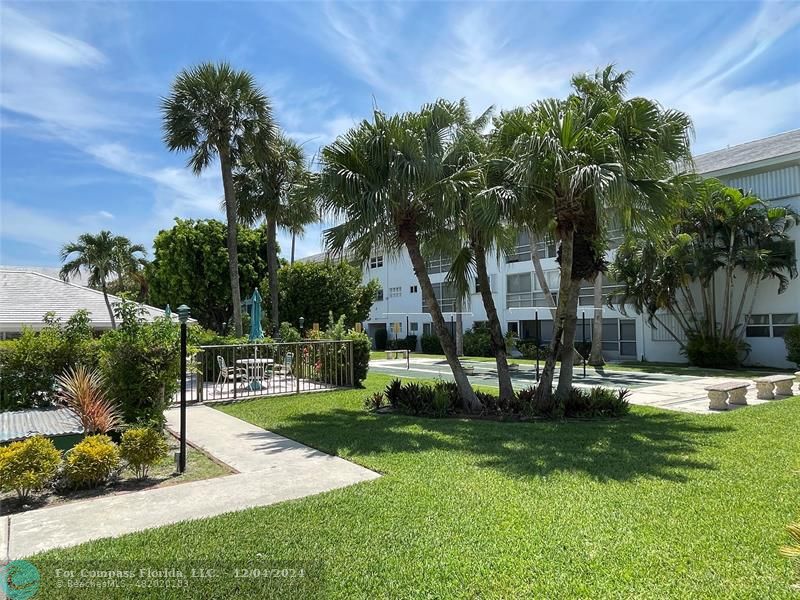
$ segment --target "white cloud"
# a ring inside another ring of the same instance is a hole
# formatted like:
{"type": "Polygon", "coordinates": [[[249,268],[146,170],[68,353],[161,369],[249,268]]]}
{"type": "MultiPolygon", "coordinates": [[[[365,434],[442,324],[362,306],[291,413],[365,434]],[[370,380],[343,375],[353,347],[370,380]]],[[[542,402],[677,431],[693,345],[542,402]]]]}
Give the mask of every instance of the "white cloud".
{"type": "Polygon", "coordinates": [[[89,44],[78,39],[57,33],[46,28],[35,21],[5,5],[1,8],[0,16],[2,20],[3,34],[0,38],[0,44],[5,50],[27,56],[41,62],[61,66],[94,66],[106,62],[106,57],[98,50],[89,44]]]}

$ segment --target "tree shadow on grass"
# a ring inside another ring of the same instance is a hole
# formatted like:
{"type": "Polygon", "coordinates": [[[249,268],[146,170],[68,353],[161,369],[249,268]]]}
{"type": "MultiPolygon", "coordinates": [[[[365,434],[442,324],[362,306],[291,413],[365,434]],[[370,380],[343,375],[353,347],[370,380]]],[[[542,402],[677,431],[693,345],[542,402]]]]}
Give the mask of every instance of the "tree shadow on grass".
{"type": "Polygon", "coordinates": [[[732,426],[710,420],[658,411],[634,412],[621,419],[557,422],[500,422],[471,420],[418,418],[395,415],[376,415],[354,410],[337,409],[329,412],[298,415],[274,430],[278,433],[326,452],[352,459],[376,470],[392,471],[419,467],[419,463],[410,466],[400,458],[388,456],[432,452],[427,460],[449,460],[436,451],[452,451],[462,454],[465,458],[450,456],[450,460],[499,471],[513,477],[538,477],[560,472],[584,473],[600,481],[625,481],[640,477],[651,477],[680,482],[689,480],[693,471],[714,470],[713,456],[701,456],[707,447],[717,445],[719,435],[733,430],[732,426]]]}

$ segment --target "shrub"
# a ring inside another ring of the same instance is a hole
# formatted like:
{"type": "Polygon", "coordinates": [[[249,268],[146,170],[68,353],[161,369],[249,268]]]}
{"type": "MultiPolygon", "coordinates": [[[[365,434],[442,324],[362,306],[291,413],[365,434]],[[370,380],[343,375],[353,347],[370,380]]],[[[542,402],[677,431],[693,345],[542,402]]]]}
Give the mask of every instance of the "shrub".
{"type": "Polygon", "coordinates": [[[61,461],[61,456],[51,440],[41,436],[34,436],[25,440],[14,442],[7,446],[0,447],[0,490],[6,492],[14,490],[21,502],[28,499],[32,493],[43,489],[55,476],[61,461]]]}
{"type": "Polygon", "coordinates": [[[491,347],[491,338],[489,330],[486,325],[479,324],[475,324],[472,328],[464,333],[463,338],[463,342],[464,354],[468,356],[473,356],[490,357],[494,356],[491,347]]]}
{"type": "Polygon", "coordinates": [[[787,360],[796,364],[799,369],[800,367],[800,325],[795,325],[788,328],[784,336],[784,341],[787,352],[787,360]]]}
{"type": "Polygon", "coordinates": [[[107,433],[116,429],[122,424],[122,415],[117,405],[106,397],[101,376],[97,371],[88,369],[81,364],[57,377],[57,381],[61,387],[60,400],[77,415],[81,422],[85,433],[107,433]]]}
{"type": "Polygon", "coordinates": [[[129,429],[122,434],[120,446],[120,456],[134,472],[138,479],[144,479],[148,476],[149,468],[168,455],[169,447],[161,432],[150,428],[141,427],[129,429]]]}
{"type": "Polygon", "coordinates": [[[119,449],[107,435],[93,435],[85,438],[66,453],[65,472],[68,483],[76,488],[91,487],[103,484],[118,470],[120,459],[119,449]]]}
{"type": "Polygon", "coordinates": [[[395,379],[388,384],[383,394],[391,406],[399,412],[415,415],[426,415],[438,417],[442,417],[454,411],[460,403],[457,388],[454,382],[439,381],[433,384],[410,382],[404,384],[399,380],[395,379]]]}
{"type": "Polygon", "coordinates": [[[178,388],[180,373],[180,342],[178,326],[167,318],[159,318],[151,323],[144,323],[139,316],[139,307],[129,302],[124,302],[118,309],[120,324],[119,328],[102,335],[100,369],[107,388],[108,395],[117,401],[122,411],[125,422],[153,424],[160,428],[163,426],[163,412],[178,388]]]}
{"type": "Polygon", "coordinates": [[[548,354],[549,348],[546,346],[537,347],[536,343],[531,341],[518,341],[516,345],[518,350],[522,354],[522,358],[534,360],[538,357],[541,360],[546,360],[548,354]]]}
{"type": "Polygon", "coordinates": [[[278,334],[281,342],[290,343],[300,342],[302,339],[301,333],[288,322],[282,322],[280,325],[278,334]]]}
{"type": "Polygon", "coordinates": [[[353,365],[354,385],[360,385],[366,378],[368,373],[371,347],[371,343],[366,333],[362,331],[351,330],[346,334],[345,338],[352,341],[353,349],[353,365]]]}
{"type": "Polygon", "coordinates": [[[443,354],[441,344],[437,336],[433,334],[424,334],[421,338],[421,349],[423,353],[428,354],[443,354]]]}
{"type": "Polygon", "coordinates": [[[55,377],[70,365],[83,364],[91,367],[96,366],[99,355],[97,343],[93,338],[86,310],[78,311],[63,324],[49,313],[43,317],[44,327],[38,332],[25,328],[18,339],[0,342],[0,410],[16,410],[35,407],[47,407],[56,400],[55,377]]]}
{"type": "Polygon", "coordinates": [[[416,352],[417,346],[418,336],[416,335],[410,334],[406,336],[404,341],[405,343],[404,348],[412,352],[416,352]]]}
{"type": "Polygon", "coordinates": [[[388,333],[386,329],[377,329],[374,336],[375,342],[375,346],[376,350],[381,351],[386,350],[387,346],[388,337],[388,333]]]}
{"type": "Polygon", "coordinates": [[[373,411],[380,409],[384,405],[385,397],[382,392],[376,392],[369,396],[365,399],[364,403],[365,409],[373,411]]]}
{"type": "Polygon", "coordinates": [[[682,351],[692,365],[709,368],[738,368],[741,364],[741,357],[748,351],[748,345],[744,342],[735,337],[721,337],[717,336],[711,337],[690,333],[684,348],[682,351]]]}

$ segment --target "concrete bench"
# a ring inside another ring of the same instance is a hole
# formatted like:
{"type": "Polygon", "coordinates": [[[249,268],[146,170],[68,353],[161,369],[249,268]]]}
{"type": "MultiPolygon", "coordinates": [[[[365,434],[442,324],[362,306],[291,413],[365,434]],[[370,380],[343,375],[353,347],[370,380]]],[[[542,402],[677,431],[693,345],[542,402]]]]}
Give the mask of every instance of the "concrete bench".
{"type": "Polygon", "coordinates": [[[409,349],[399,349],[397,350],[386,350],[386,356],[387,360],[392,358],[397,359],[399,355],[406,359],[410,358],[409,357],[409,349]]]}
{"type": "Polygon", "coordinates": [[[748,385],[746,381],[728,381],[703,388],[708,392],[709,406],[709,410],[728,410],[728,404],[739,405],[747,405],[746,394],[748,385]]]}
{"type": "Polygon", "coordinates": [[[793,395],[792,386],[795,378],[791,375],[774,375],[755,379],[754,381],[757,387],[757,399],[772,400],[777,396],[782,397],[788,397],[793,395]]]}

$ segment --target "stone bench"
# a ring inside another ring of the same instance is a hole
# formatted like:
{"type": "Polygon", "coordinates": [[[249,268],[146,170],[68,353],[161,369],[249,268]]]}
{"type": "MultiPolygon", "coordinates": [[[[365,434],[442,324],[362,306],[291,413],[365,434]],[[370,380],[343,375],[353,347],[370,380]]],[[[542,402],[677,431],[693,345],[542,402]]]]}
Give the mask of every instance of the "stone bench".
{"type": "Polygon", "coordinates": [[[748,385],[746,381],[728,381],[703,388],[708,392],[709,406],[709,410],[726,410],[729,408],[728,404],[739,405],[747,405],[746,394],[748,385]]]}
{"type": "Polygon", "coordinates": [[[397,350],[386,350],[386,356],[387,360],[392,358],[397,359],[400,354],[404,359],[409,359],[409,349],[399,349],[397,350]]]}
{"type": "Polygon", "coordinates": [[[792,386],[795,378],[791,375],[774,375],[755,379],[754,381],[757,387],[757,399],[772,400],[777,396],[782,397],[788,397],[793,395],[792,386]]]}

